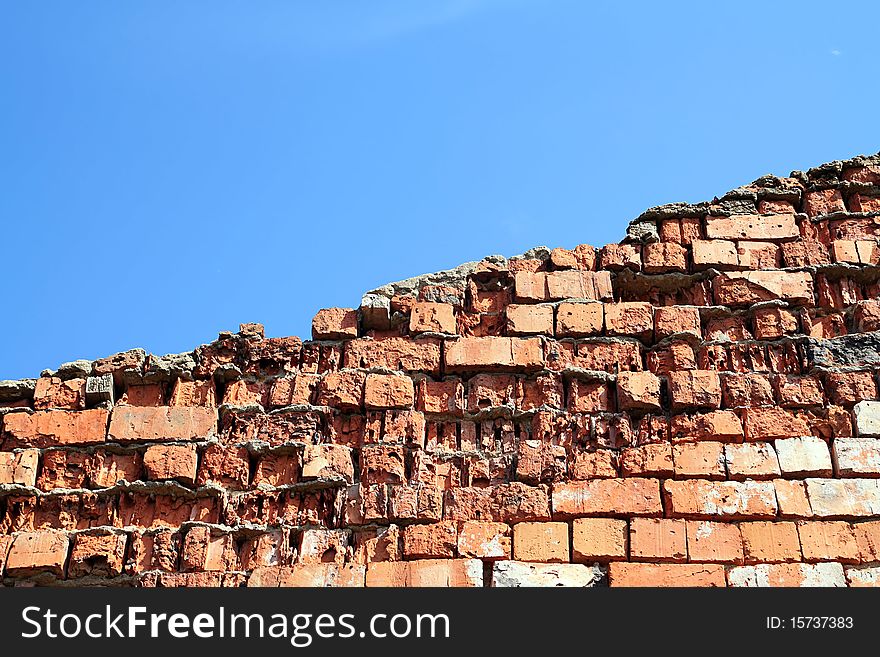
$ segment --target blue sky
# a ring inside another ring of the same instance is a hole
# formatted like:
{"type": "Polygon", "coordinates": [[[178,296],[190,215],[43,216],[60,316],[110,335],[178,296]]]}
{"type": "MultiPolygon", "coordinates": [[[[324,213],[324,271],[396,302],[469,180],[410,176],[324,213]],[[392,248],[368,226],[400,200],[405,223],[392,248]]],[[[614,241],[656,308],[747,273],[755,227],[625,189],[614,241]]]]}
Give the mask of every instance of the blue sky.
{"type": "Polygon", "coordinates": [[[263,321],[269,335],[308,335],[311,317],[320,306],[356,306],[362,292],[380,284],[495,254],[513,255],[539,244],[568,247],[619,241],[629,220],[653,204],[707,199],[754,178],[879,150],[876,34],[879,6],[872,2],[594,3],[573,0],[157,1],[1,2],[0,7],[0,241],[5,279],[0,337],[0,378],[24,377],[75,358],[97,358],[138,345],[157,354],[188,350],[245,321],[263,321]]]}

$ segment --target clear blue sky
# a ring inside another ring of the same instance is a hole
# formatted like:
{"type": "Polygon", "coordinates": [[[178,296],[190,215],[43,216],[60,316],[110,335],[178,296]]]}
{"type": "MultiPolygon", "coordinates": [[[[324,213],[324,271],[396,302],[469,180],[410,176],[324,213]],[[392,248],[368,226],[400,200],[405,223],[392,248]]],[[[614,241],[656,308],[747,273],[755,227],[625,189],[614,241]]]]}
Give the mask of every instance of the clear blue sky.
{"type": "Polygon", "coordinates": [[[535,245],[564,246],[618,242],[628,221],[652,204],[704,200],[760,176],[879,150],[876,33],[880,11],[874,2],[595,3],[575,0],[160,1],[2,2],[0,6],[0,213],[4,289],[0,330],[0,378],[22,378],[75,358],[97,358],[138,345],[155,353],[186,351],[245,321],[263,321],[269,335],[308,335],[312,315],[320,306],[356,306],[363,291],[381,284],[497,253],[511,256],[535,245]]]}

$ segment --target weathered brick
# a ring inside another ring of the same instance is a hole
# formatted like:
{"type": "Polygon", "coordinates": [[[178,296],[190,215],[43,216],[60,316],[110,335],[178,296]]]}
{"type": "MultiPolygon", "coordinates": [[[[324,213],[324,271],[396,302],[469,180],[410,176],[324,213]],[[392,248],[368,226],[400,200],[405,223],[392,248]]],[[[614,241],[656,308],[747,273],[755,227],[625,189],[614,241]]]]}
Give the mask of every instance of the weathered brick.
{"type": "Polygon", "coordinates": [[[368,565],[366,575],[366,587],[483,587],[483,566],[481,561],[476,559],[424,559],[415,561],[377,562],[368,565]]]}
{"type": "Polygon", "coordinates": [[[635,476],[648,476],[663,477],[672,476],[674,469],[672,451],[672,446],[668,443],[656,443],[623,449],[621,453],[620,462],[621,474],[626,477],[635,476]]]}
{"type": "Polygon", "coordinates": [[[742,214],[744,215],[720,216],[710,216],[706,218],[706,234],[711,239],[725,239],[729,240],[752,239],[781,239],[796,238],[799,234],[794,214],[754,215],[742,214]]]}
{"type": "Polygon", "coordinates": [[[43,448],[57,446],[85,445],[104,442],[106,436],[108,412],[103,409],[90,409],[81,411],[48,410],[31,413],[18,412],[8,413],[3,417],[3,449],[7,450],[18,447],[32,447],[43,448]]]}
{"type": "Polygon", "coordinates": [[[667,501],[666,512],[673,517],[689,516],[696,518],[771,518],[776,516],[778,510],[774,485],[770,482],[742,481],[709,481],[693,479],[681,481],[666,480],[663,485],[664,494],[667,501]]]}
{"type": "Polygon", "coordinates": [[[814,437],[797,437],[799,438],[777,439],[774,444],[782,473],[789,477],[830,476],[832,471],[832,464],[828,446],[824,440],[814,437]]]}
{"type": "Polygon", "coordinates": [[[521,370],[525,371],[540,369],[544,362],[543,352],[540,340],[536,338],[478,337],[446,341],[444,359],[447,371],[459,371],[483,368],[501,370],[521,370]]]}
{"type": "Polygon", "coordinates": [[[673,453],[674,471],[676,478],[724,479],[726,477],[724,444],[720,442],[708,441],[679,443],[673,445],[673,453]]]}
{"type": "Polygon", "coordinates": [[[795,522],[774,522],[756,521],[740,523],[740,530],[743,538],[744,554],[746,563],[755,563],[797,561],[801,560],[801,552],[798,531],[795,522]]]}
{"type": "Polygon", "coordinates": [[[409,339],[396,337],[389,337],[381,339],[360,338],[346,343],[344,353],[344,366],[348,368],[361,368],[368,369],[378,367],[407,372],[418,371],[429,374],[440,374],[440,338],[430,337],[409,339]]]}
{"type": "Polygon", "coordinates": [[[880,477],[880,440],[873,438],[851,438],[839,437],[833,441],[831,450],[836,477],[880,477]]]}
{"type": "MultiPolygon", "coordinates": [[[[560,303],[557,309],[556,322],[556,335],[560,337],[578,337],[602,334],[604,323],[604,309],[607,304],[597,303],[560,303]]],[[[532,306],[536,308],[541,306],[532,306]]]]}
{"type": "Polygon", "coordinates": [[[689,408],[705,408],[710,409],[719,408],[721,404],[721,390],[719,376],[717,372],[710,370],[694,370],[690,371],[669,372],[668,376],[669,392],[671,400],[671,407],[674,411],[689,408]]]}
{"type": "Polygon", "coordinates": [[[275,588],[280,587],[361,587],[365,586],[366,566],[361,564],[349,564],[341,565],[334,563],[320,564],[296,564],[289,566],[265,566],[254,569],[247,581],[247,587],[275,588]]]}
{"type": "Polygon", "coordinates": [[[758,271],[732,272],[723,274],[713,279],[714,299],[718,305],[740,306],[778,299],[798,304],[811,305],[814,299],[813,290],[813,280],[808,272],[758,271]]]}
{"type": "Polygon", "coordinates": [[[602,580],[602,572],[598,567],[581,564],[533,563],[514,561],[497,561],[493,564],[492,577],[492,587],[589,587],[598,586],[602,580]]]}
{"type": "Polygon", "coordinates": [[[459,555],[466,558],[479,558],[484,560],[497,559],[510,559],[512,551],[511,540],[511,530],[509,526],[503,523],[474,521],[466,521],[461,524],[458,532],[457,547],[459,555]]]}
{"type": "Polygon", "coordinates": [[[699,338],[702,337],[701,321],[698,309],[694,307],[675,306],[673,307],[659,307],[654,310],[654,329],[655,339],[659,340],[681,333],[693,335],[699,338]]]}
{"type": "Polygon", "coordinates": [[[422,525],[408,525],[403,530],[403,549],[406,559],[445,558],[453,558],[457,555],[458,533],[456,522],[450,521],[442,521],[437,523],[422,525]]]}
{"type": "Polygon", "coordinates": [[[513,526],[513,558],[520,561],[549,562],[566,563],[570,560],[569,539],[569,524],[562,522],[523,522],[513,526]]]}
{"type": "Polygon", "coordinates": [[[600,515],[659,515],[662,511],[658,479],[644,478],[625,479],[599,479],[583,482],[568,482],[554,485],[552,493],[553,516],[570,517],[600,515]]]}
{"type": "Polygon", "coordinates": [[[144,457],[144,467],[148,478],[154,480],[176,480],[184,484],[190,485],[194,484],[196,478],[198,457],[195,447],[178,445],[152,445],[146,451],[144,457]]]}
{"type": "Polygon", "coordinates": [[[807,493],[812,511],[815,516],[822,518],[847,517],[869,517],[877,514],[880,504],[880,480],[874,479],[848,479],[842,480],[832,479],[811,478],[805,480],[807,493]]]}
{"type": "Polygon", "coordinates": [[[609,271],[571,271],[537,272],[533,273],[521,271],[514,274],[514,291],[517,301],[545,301],[569,299],[579,299],[606,300],[612,297],[611,277],[609,271]]]}
{"type": "Polygon", "coordinates": [[[678,271],[685,272],[688,266],[687,259],[687,249],[681,245],[669,242],[656,242],[643,245],[642,252],[643,270],[647,273],[662,273],[678,271]]]}
{"type": "Polygon", "coordinates": [[[815,564],[795,563],[773,563],[750,566],[740,566],[731,569],[728,574],[728,585],[732,587],[842,587],[847,585],[842,564],[836,563],[819,563],[815,564]]]}
{"type": "Polygon", "coordinates": [[[633,518],[630,523],[630,558],[634,561],[669,562],[683,562],[687,560],[687,551],[686,528],[684,520],[645,518],[633,518]]]}
{"type": "Polygon", "coordinates": [[[326,308],[318,311],[312,322],[312,336],[314,340],[335,340],[353,338],[358,337],[358,310],[348,308],[326,308]]]}
{"type": "Polygon", "coordinates": [[[406,376],[375,374],[368,374],[365,381],[364,398],[364,405],[368,409],[407,408],[412,407],[414,400],[414,386],[411,378],[406,376]]]}
{"type": "Polygon", "coordinates": [[[617,377],[616,387],[617,393],[617,407],[622,410],[660,410],[660,379],[651,372],[620,372],[617,377]]]}
{"type": "Polygon", "coordinates": [[[572,548],[571,561],[581,563],[590,563],[626,560],[628,552],[628,529],[626,520],[611,518],[579,518],[572,521],[572,539],[571,544],[572,548]]]}
{"type": "Polygon", "coordinates": [[[724,566],[719,564],[663,564],[615,562],[609,564],[608,572],[609,585],[613,587],[725,587],[725,573],[724,566]]]}
{"type": "Polygon", "coordinates": [[[758,442],[753,443],[731,444],[725,445],[725,460],[729,478],[735,480],[753,479],[758,480],[779,477],[781,473],[776,453],[772,445],[768,443],[758,442]]]}
{"type": "Polygon", "coordinates": [[[739,525],[735,523],[717,522],[702,520],[687,520],[686,525],[688,560],[692,562],[708,562],[736,564],[742,563],[744,558],[742,538],[739,525]]]}
{"type": "Polygon", "coordinates": [[[456,320],[454,314],[454,309],[451,304],[430,302],[416,302],[412,307],[409,325],[409,329],[411,333],[433,332],[451,334],[456,334],[456,320]]]}
{"type": "Polygon", "coordinates": [[[849,522],[837,521],[807,521],[797,523],[803,557],[804,561],[837,561],[845,563],[860,563],[860,549],[853,526],[849,522]]]}
{"type": "Polygon", "coordinates": [[[63,578],[69,548],[70,540],[64,532],[50,531],[23,532],[16,535],[10,548],[6,561],[6,573],[10,576],[19,576],[23,577],[41,572],[48,572],[63,578]]]}
{"type": "Polygon", "coordinates": [[[542,334],[553,335],[554,313],[553,306],[549,304],[539,304],[535,305],[525,304],[513,304],[506,307],[506,330],[508,335],[527,335],[542,334]]]}
{"type": "Polygon", "coordinates": [[[205,439],[217,433],[217,415],[215,410],[202,407],[142,407],[118,406],[113,409],[107,434],[107,439],[123,442],[170,440],[196,440],[205,439]]]}
{"type": "Polygon", "coordinates": [[[25,486],[35,486],[39,456],[39,451],[35,449],[26,449],[18,452],[0,452],[0,484],[9,484],[25,486]]]}
{"type": "Polygon", "coordinates": [[[70,559],[68,567],[68,577],[75,578],[88,576],[97,577],[115,577],[122,574],[127,540],[127,535],[122,532],[113,532],[105,530],[76,534],[70,554],[70,559]]]}

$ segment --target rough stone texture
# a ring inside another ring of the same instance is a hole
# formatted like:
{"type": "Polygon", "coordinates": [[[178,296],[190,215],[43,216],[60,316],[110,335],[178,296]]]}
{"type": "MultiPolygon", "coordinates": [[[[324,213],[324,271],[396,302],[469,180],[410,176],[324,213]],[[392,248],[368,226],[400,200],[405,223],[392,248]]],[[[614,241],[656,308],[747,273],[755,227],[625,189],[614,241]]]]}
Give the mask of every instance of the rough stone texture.
{"type": "Polygon", "coordinates": [[[358,308],[322,308],[314,317],[311,340],[266,336],[260,324],[245,324],[188,353],[155,356],[137,348],[93,361],[71,361],[34,379],[0,382],[0,584],[7,586],[55,583],[166,586],[860,586],[880,585],[880,295],[880,155],[838,162],[784,179],[769,175],[712,202],[653,207],[632,222],[621,244],[533,250],[513,258],[493,256],[449,270],[388,284],[365,294],[358,308]]]}

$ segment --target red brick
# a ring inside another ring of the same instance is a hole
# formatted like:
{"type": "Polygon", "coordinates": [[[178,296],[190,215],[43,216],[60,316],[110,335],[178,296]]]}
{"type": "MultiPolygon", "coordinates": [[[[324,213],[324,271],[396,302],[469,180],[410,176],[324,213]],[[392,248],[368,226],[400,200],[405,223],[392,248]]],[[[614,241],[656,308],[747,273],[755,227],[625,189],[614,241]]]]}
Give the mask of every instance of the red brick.
{"type": "Polygon", "coordinates": [[[472,557],[486,560],[493,559],[510,559],[512,552],[510,527],[506,524],[493,522],[464,521],[459,528],[457,548],[460,555],[465,558],[472,557]]]}
{"type": "Polygon", "coordinates": [[[165,387],[161,384],[145,384],[143,385],[134,385],[128,386],[120,402],[126,404],[137,406],[161,406],[166,404],[165,395],[165,387]]]}
{"type": "Polygon", "coordinates": [[[764,301],[779,299],[794,303],[811,305],[814,299],[813,290],[813,280],[808,272],[760,271],[750,271],[748,272],[731,272],[723,274],[713,279],[715,302],[720,305],[739,306],[750,305],[764,301]]]}
{"type": "Polygon", "coordinates": [[[709,481],[692,479],[683,481],[665,480],[663,487],[667,502],[666,509],[668,514],[674,517],[689,516],[695,518],[760,518],[775,517],[777,512],[777,504],[774,486],[771,482],[746,481],[742,482],[726,481],[709,481]]]}
{"type": "Polygon", "coordinates": [[[848,202],[851,212],[876,212],[880,211],[880,198],[876,195],[866,195],[857,192],[851,195],[848,202]]]}
{"type": "Polygon", "coordinates": [[[406,376],[375,374],[369,374],[366,378],[364,394],[364,406],[369,409],[408,408],[414,404],[414,388],[412,380],[406,376]]]}
{"type": "Polygon", "coordinates": [[[453,560],[435,559],[416,560],[418,561],[378,562],[370,564],[367,569],[366,580],[366,587],[481,587],[483,583],[483,567],[481,561],[473,559],[457,559],[453,560]]]}
{"type": "Polygon", "coordinates": [[[549,344],[547,363],[548,368],[558,370],[572,367],[584,369],[610,372],[642,370],[642,360],[639,345],[634,341],[622,341],[620,342],[581,342],[577,343],[557,342],[549,344]]]}
{"type": "Polygon", "coordinates": [[[57,377],[41,377],[36,380],[33,401],[33,407],[38,410],[55,409],[81,410],[85,408],[85,379],[80,378],[67,380],[63,380],[57,377]]]}
{"type": "Polygon", "coordinates": [[[743,564],[743,547],[741,533],[738,524],[698,520],[687,520],[686,524],[688,555],[688,560],[692,562],[708,562],[736,564],[743,564]]]}
{"type": "Polygon", "coordinates": [[[488,488],[476,487],[464,487],[446,491],[443,513],[445,518],[459,521],[476,520],[510,523],[550,519],[550,505],[546,486],[531,486],[518,482],[510,482],[492,486],[488,488]]]}
{"type": "Polygon", "coordinates": [[[60,410],[38,411],[34,413],[15,412],[6,414],[3,418],[4,450],[20,447],[33,447],[42,448],[66,445],[84,445],[105,442],[108,413],[105,409],[91,409],[77,412],[60,410]]]}
{"type": "Polygon", "coordinates": [[[836,189],[825,189],[805,192],[803,200],[803,211],[811,217],[838,212],[846,210],[840,191],[836,189]]]}
{"type": "Polygon", "coordinates": [[[628,244],[615,244],[608,244],[600,250],[599,261],[599,266],[601,270],[618,271],[626,268],[637,271],[641,269],[641,260],[639,246],[628,244]]]}
{"type": "MultiPolygon", "coordinates": [[[[601,449],[591,452],[580,452],[574,456],[569,466],[568,477],[574,480],[583,480],[599,478],[613,478],[619,476],[617,465],[617,452],[607,449],[601,449]]],[[[564,454],[565,449],[560,446],[556,448],[564,454]]]]}
{"type": "Polygon", "coordinates": [[[702,442],[680,443],[673,445],[673,454],[674,470],[676,478],[724,479],[726,476],[724,454],[724,444],[719,442],[701,441],[702,442]]]}
{"type": "Polygon", "coordinates": [[[635,478],[631,479],[599,479],[583,482],[569,482],[554,485],[552,495],[553,515],[561,517],[571,517],[597,515],[656,515],[662,513],[658,480],[651,478],[635,478]]]}
{"type": "Polygon", "coordinates": [[[705,440],[713,440],[725,442],[741,442],[743,438],[743,429],[742,424],[737,415],[731,411],[714,411],[690,415],[677,415],[672,417],[670,423],[670,437],[673,442],[685,442],[705,440]]]}
{"type": "Polygon", "coordinates": [[[621,372],[617,377],[616,387],[617,393],[617,405],[620,410],[660,410],[660,380],[651,372],[621,372]]]}
{"type": "Polygon", "coordinates": [[[676,334],[683,333],[690,334],[702,339],[702,333],[700,317],[698,309],[694,307],[677,306],[673,307],[659,307],[654,310],[654,331],[656,340],[660,340],[676,334]]]}
{"type": "Polygon", "coordinates": [[[185,572],[200,571],[223,571],[238,570],[239,564],[233,537],[229,534],[224,533],[202,526],[196,526],[190,528],[185,535],[181,551],[181,570],[185,572]]]}
{"type": "Polygon", "coordinates": [[[798,531],[804,561],[837,561],[845,563],[860,563],[860,549],[853,526],[849,522],[837,521],[813,521],[797,523],[798,531]]]}
{"type": "Polygon", "coordinates": [[[533,273],[521,271],[514,274],[514,290],[517,301],[546,301],[568,299],[583,299],[604,300],[612,298],[612,290],[610,273],[606,271],[593,272],[589,271],[571,271],[537,272],[533,273]]]}
{"type": "Polygon", "coordinates": [[[147,478],[155,480],[166,480],[173,479],[185,484],[192,485],[196,479],[198,458],[195,447],[175,445],[155,445],[148,448],[144,456],[144,462],[147,478]]]}
{"type": "Polygon", "coordinates": [[[745,560],[746,563],[786,562],[801,560],[801,551],[797,525],[793,522],[773,522],[758,521],[741,523],[740,528],[742,534],[745,560]]]}
{"type": "Polygon", "coordinates": [[[733,480],[751,479],[756,480],[773,478],[781,475],[776,453],[770,443],[755,442],[753,443],[731,444],[725,445],[725,460],[729,478],[733,480]]]}
{"type": "Polygon", "coordinates": [[[265,406],[268,405],[269,397],[269,389],[260,382],[252,381],[236,380],[229,383],[224,392],[223,403],[228,405],[247,406],[253,404],[265,406]]]}
{"type": "Polygon", "coordinates": [[[565,563],[570,561],[569,540],[569,524],[562,522],[525,522],[514,525],[513,530],[513,558],[520,561],[565,563]]]}
{"type": "Polygon", "coordinates": [[[310,528],[302,531],[299,538],[297,561],[304,564],[329,563],[343,564],[347,559],[349,551],[350,535],[350,530],[342,529],[318,529],[310,528]]]}
{"type": "Polygon", "coordinates": [[[572,379],[569,384],[568,411],[575,413],[581,413],[604,412],[613,410],[613,398],[610,393],[608,384],[600,381],[587,381],[572,379]]]}
{"type": "Polygon", "coordinates": [[[805,485],[803,481],[778,479],[773,480],[773,481],[779,508],[779,515],[784,518],[809,517],[813,515],[809,500],[807,496],[805,485]]]}
{"type": "Polygon", "coordinates": [[[212,407],[216,405],[216,396],[215,385],[213,379],[206,380],[186,381],[182,379],[178,379],[175,384],[170,403],[171,406],[199,406],[212,407]]]}
{"type": "Polygon", "coordinates": [[[291,405],[306,405],[312,403],[320,380],[319,376],[314,374],[300,373],[293,377],[284,377],[276,379],[271,387],[269,397],[269,406],[274,407],[281,407],[291,405]]]}
{"type": "Polygon", "coordinates": [[[781,264],[781,250],[779,245],[772,243],[752,241],[739,241],[737,244],[737,252],[740,268],[758,270],[779,268],[781,264]]]}
{"type": "Polygon", "coordinates": [[[824,402],[823,390],[817,378],[811,376],[777,375],[773,381],[779,403],[782,407],[793,408],[816,406],[822,406],[824,402]]]}
{"type": "Polygon", "coordinates": [[[862,400],[876,400],[878,395],[876,383],[872,372],[825,372],[824,377],[826,390],[832,403],[838,405],[851,406],[862,400]]]}
{"type": "Polygon", "coordinates": [[[798,323],[794,314],[790,311],[781,308],[773,307],[757,309],[754,314],[754,333],[756,338],[761,339],[776,339],[781,337],[786,334],[798,332],[798,323]]]}
{"type": "Polygon", "coordinates": [[[597,303],[561,303],[557,309],[556,324],[556,335],[563,337],[580,337],[601,334],[604,326],[604,308],[607,304],[597,303]]]}
{"type": "Polygon", "coordinates": [[[770,407],[771,408],[748,408],[743,411],[743,417],[745,429],[745,439],[749,441],[761,441],[792,437],[806,436],[811,435],[810,428],[801,417],[783,409],[770,407]]]}
{"type": "Polygon", "coordinates": [[[695,269],[713,268],[718,269],[737,269],[739,262],[735,242],[723,240],[695,240],[692,244],[692,256],[695,269]]]}
{"type": "Polygon", "coordinates": [[[723,402],[725,408],[730,408],[764,406],[772,406],[775,402],[769,377],[763,374],[749,373],[733,373],[723,375],[721,381],[723,402]]]}
{"type": "Polygon", "coordinates": [[[668,372],[669,391],[671,400],[671,407],[673,411],[689,408],[719,408],[721,404],[721,393],[720,380],[717,372],[709,370],[691,370],[693,371],[668,372]]]}
{"type": "Polygon", "coordinates": [[[880,301],[874,300],[867,301],[859,301],[856,306],[853,316],[854,328],[856,332],[866,332],[880,330],[880,301]]]}
{"type": "Polygon", "coordinates": [[[628,549],[628,529],[626,520],[610,518],[579,518],[572,521],[572,550],[571,561],[577,563],[590,563],[626,560],[628,549]]]}
{"type": "Polygon", "coordinates": [[[225,446],[218,444],[214,444],[207,447],[202,453],[201,461],[199,465],[197,482],[200,486],[208,484],[216,484],[232,490],[241,490],[248,487],[250,472],[250,466],[249,453],[245,447],[225,446]]]}
{"type": "Polygon", "coordinates": [[[195,440],[204,439],[215,434],[217,429],[217,415],[215,410],[201,407],[130,407],[116,406],[112,412],[107,439],[122,442],[168,440],[195,440]]]}
{"type": "Polygon", "coordinates": [[[440,370],[440,338],[429,337],[413,339],[394,337],[380,339],[360,338],[346,343],[344,354],[344,366],[348,368],[362,368],[367,369],[379,367],[402,371],[420,371],[427,374],[438,374],[440,370]]]}
{"type": "Polygon", "coordinates": [[[553,306],[549,304],[539,304],[537,305],[509,305],[506,309],[506,330],[508,335],[553,334],[554,315],[553,306]]]}
{"type": "Polygon", "coordinates": [[[17,452],[0,452],[0,485],[6,484],[26,486],[35,486],[39,455],[39,451],[35,449],[27,449],[17,452]]]}
{"type": "Polygon", "coordinates": [[[539,338],[473,337],[455,340],[446,342],[444,357],[447,371],[458,371],[481,368],[507,370],[539,370],[544,364],[543,352],[539,338]]]}
{"type": "Polygon", "coordinates": [[[445,303],[423,302],[417,302],[412,307],[409,325],[410,333],[433,332],[451,334],[456,334],[456,321],[453,306],[445,303]]]}
{"type": "Polygon", "coordinates": [[[274,487],[297,483],[301,466],[301,458],[296,454],[267,454],[258,459],[253,478],[253,484],[257,486],[262,484],[274,487]]]}
{"type": "Polygon", "coordinates": [[[621,453],[620,462],[621,473],[624,477],[639,476],[647,476],[664,477],[671,476],[674,471],[672,452],[672,446],[668,443],[656,443],[623,449],[621,453]]]}
{"type": "Polygon", "coordinates": [[[355,564],[340,565],[333,563],[320,564],[297,564],[289,566],[265,566],[254,569],[247,581],[247,587],[286,587],[306,587],[310,588],[319,587],[364,587],[366,566],[355,564]]]}
{"type": "Polygon", "coordinates": [[[307,481],[318,479],[342,480],[350,484],[354,482],[354,469],[352,457],[352,451],[348,446],[329,444],[318,444],[316,445],[306,445],[303,453],[302,472],[302,480],[307,481]]]}
{"type": "Polygon", "coordinates": [[[719,216],[710,216],[706,218],[706,229],[707,237],[711,239],[726,239],[730,240],[751,239],[779,239],[794,238],[799,236],[794,214],[760,215],[745,215],[719,216]]]}
{"type": "Polygon", "coordinates": [[[25,532],[16,535],[13,541],[6,560],[6,574],[12,577],[24,577],[41,572],[49,572],[59,577],[63,577],[70,541],[66,533],[53,531],[41,531],[39,532],[25,532]]]}
{"type": "Polygon", "coordinates": [[[312,322],[312,336],[314,340],[336,340],[352,338],[358,338],[358,313],[356,309],[344,308],[326,308],[318,311],[312,322]]]}
{"type": "Polygon", "coordinates": [[[650,303],[642,302],[619,302],[617,303],[604,304],[604,312],[606,333],[610,336],[630,336],[639,338],[643,340],[650,340],[653,333],[653,308],[650,303]]]}
{"type": "Polygon", "coordinates": [[[449,378],[442,381],[434,381],[424,378],[419,384],[419,393],[417,405],[418,410],[430,413],[461,415],[465,407],[464,398],[464,388],[459,378],[449,378]]]}
{"type": "Polygon", "coordinates": [[[317,403],[342,410],[359,410],[363,402],[366,373],[355,370],[348,370],[344,371],[332,372],[325,375],[318,386],[317,403]]]}
{"type": "Polygon", "coordinates": [[[687,546],[685,521],[681,520],[646,518],[633,518],[630,523],[630,558],[634,561],[683,562],[687,560],[687,546]]]}
{"type": "Polygon", "coordinates": [[[726,586],[724,566],[719,564],[661,564],[614,562],[609,565],[609,585],[613,587],[722,587],[726,586]]]}
{"type": "Polygon", "coordinates": [[[403,483],[405,479],[404,458],[404,453],[402,448],[396,446],[382,445],[365,445],[360,452],[361,481],[368,485],[374,483],[387,483],[396,484],[403,483]]]}
{"type": "Polygon", "coordinates": [[[115,577],[122,574],[127,540],[127,534],[120,532],[113,532],[105,530],[101,531],[76,534],[71,552],[68,568],[68,577],[75,578],[88,576],[97,577],[115,577]]]}
{"type": "Polygon", "coordinates": [[[643,245],[642,250],[643,270],[647,273],[662,273],[678,271],[685,272],[688,266],[687,259],[687,249],[681,245],[669,242],[656,242],[643,245]]]}

